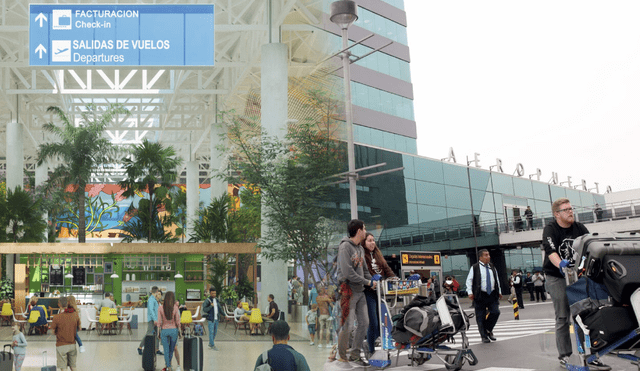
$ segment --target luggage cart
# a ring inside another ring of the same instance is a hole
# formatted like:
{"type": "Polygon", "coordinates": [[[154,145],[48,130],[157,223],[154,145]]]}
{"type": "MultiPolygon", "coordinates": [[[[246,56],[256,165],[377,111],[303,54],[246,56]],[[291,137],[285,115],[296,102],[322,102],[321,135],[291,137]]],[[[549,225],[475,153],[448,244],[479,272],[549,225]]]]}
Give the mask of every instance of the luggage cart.
{"type": "Polygon", "coordinates": [[[471,365],[477,365],[478,359],[469,347],[469,343],[466,333],[470,326],[467,316],[461,308],[457,295],[453,294],[444,294],[436,301],[436,307],[442,325],[434,332],[420,339],[414,344],[405,344],[398,347],[396,366],[398,362],[401,350],[408,349],[409,351],[410,366],[418,366],[431,359],[434,355],[440,359],[444,364],[447,370],[456,371],[461,370],[466,361],[471,365]],[[462,339],[461,349],[453,349],[443,343],[460,332],[462,339]],[[447,300],[455,307],[462,319],[462,325],[457,327],[451,315],[449,306],[447,300]]]}
{"type": "MultiPolygon", "coordinates": [[[[567,370],[572,371],[589,371],[588,363],[595,361],[605,355],[615,355],[620,358],[628,360],[633,364],[637,366],[640,371],[640,358],[638,353],[638,349],[634,349],[640,342],[640,327],[634,329],[609,345],[598,351],[592,353],[591,344],[591,339],[589,335],[589,330],[584,324],[580,315],[576,316],[571,316],[571,320],[574,330],[574,338],[572,342],[575,353],[578,355],[578,364],[567,364],[567,370]],[[583,335],[581,340],[580,331],[583,335]],[[626,347],[620,348],[626,344],[626,347]]],[[[634,312],[640,323],[640,288],[634,291],[630,299],[634,312]]],[[[566,284],[569,286],[578,280],[577,270],[572,267],[566,267],[563,271],[565,275],[566,284]]]]}

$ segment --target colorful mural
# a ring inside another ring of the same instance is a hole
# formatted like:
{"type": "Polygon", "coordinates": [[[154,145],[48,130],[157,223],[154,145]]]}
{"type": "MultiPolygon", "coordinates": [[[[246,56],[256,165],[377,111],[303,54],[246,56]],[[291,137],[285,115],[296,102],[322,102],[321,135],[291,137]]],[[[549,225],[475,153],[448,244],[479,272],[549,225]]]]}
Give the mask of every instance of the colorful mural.
{"type": "MultiPolygon", "coordinates": [[[[122,196],[124,191],[120,186],[111,184],[92,184],[85,187],[86,200],[86,224],[87,238],[114,238],[119,237],[123,225],[131,219],[134,210],[138,208],[139,201],[144,198],[148,198],[148,192],[137,192],[135,196],[128,198],[122,196]]],[[[60,216],[58,220],[58,238],[77,237],[77,218],[70,218],[71,214],[77,216],[77,211],[73,210],[73,205],[69,203],[66,207],[66,213],[60,216]]],[[[210,201],[210,184],[200,184],[199,195],[199,202],[207,206],[210,201]]],[[[177,183],[173,188],[180,188],[181,192],[186,192],[186,185],[177,183]]],[[[68,187],[67,192],[73,192],[73,187],[68,187]]],[[[161,214],[166,211],[160,210],[161,214]]]]}

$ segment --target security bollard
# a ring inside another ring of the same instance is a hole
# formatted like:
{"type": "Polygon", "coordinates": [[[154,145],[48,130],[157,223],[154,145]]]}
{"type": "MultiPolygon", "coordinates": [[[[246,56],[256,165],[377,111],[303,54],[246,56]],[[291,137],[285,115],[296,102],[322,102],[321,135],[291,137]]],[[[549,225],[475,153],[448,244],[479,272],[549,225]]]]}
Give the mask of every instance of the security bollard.
{"type": "Polygon", "coordinates": [[[515,320],[519,320],[519,305],[517,299],[518,298],[514,298],[513,302],[513,306],[514,318],[515,320]]]}

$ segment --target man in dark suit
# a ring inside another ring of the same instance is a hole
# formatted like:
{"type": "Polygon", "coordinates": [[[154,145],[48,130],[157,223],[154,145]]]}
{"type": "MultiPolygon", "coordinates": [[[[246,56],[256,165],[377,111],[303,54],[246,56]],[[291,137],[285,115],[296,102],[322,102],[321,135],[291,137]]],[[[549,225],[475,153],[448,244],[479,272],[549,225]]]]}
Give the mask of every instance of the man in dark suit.
{"type": "Polygon", "coordinates": [[[500,314],[499,305],[499,300],[502,296],[498,282],[498,277],[496,269],[490,262],[490,255],[488,250],[484,249],[479,251],[479,262],[473,265],[468,275],[466,282],[467,292],[470,299],[474,302],[475,314],[479,332],[483,343],[490,343],[491,340],[496,341],[492,331],[498,320],[500,314]],[[489,314],[487,318],[487,311],[489,314]]]}

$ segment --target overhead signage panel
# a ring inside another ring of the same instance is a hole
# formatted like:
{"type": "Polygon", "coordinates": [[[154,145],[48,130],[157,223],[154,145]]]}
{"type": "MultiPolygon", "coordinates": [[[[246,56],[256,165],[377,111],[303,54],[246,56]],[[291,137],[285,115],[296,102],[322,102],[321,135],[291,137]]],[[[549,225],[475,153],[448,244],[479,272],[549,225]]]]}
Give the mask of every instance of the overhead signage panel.
{"type": "Polygon", "coordinates": [[[406,252],[402,251],[401,254],[401,262],[402,266],[441,266],[441,254],[437,252],[406,252]]]}
{"type": "Polygon", "coordinates": [[[30,4],[29,38],[30,66],[214,66],[214,5],[130,5],[30,4]]]}

